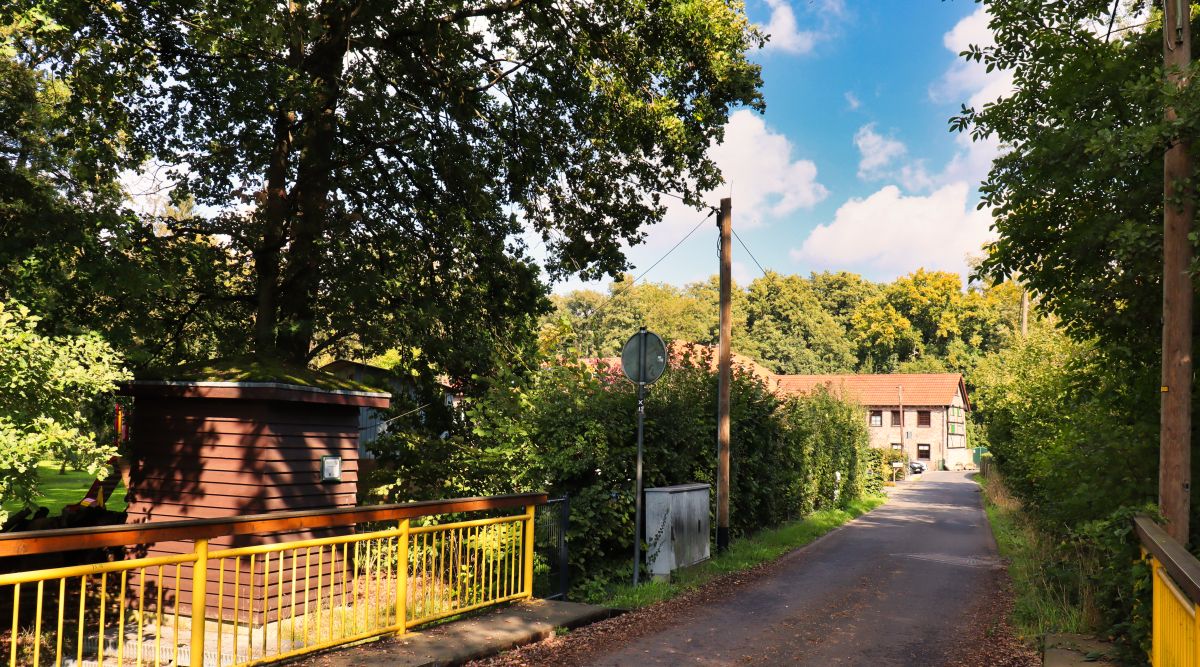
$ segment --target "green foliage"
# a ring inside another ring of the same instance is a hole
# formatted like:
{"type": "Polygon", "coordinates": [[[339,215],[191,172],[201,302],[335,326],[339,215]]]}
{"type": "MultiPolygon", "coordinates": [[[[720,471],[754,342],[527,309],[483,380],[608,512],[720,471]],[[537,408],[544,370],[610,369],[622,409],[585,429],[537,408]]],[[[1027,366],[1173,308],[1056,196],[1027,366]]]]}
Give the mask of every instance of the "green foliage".
{"type": "Polygon", "coordinates": [[[1037,321],[1026,338],[1016,340],[999,353],[980,361],[976,373],[975,406],[986,427],[988,445],[1008,488],[1019,501],[1019,511],[1012,509],[1016,549],[1027,551],[1029,563],[1013,570],[1016,583],[1031,590],[1021,612],[1030,628],[1060,631],[1099,631],[1117,637],[1123,654],[1135,659],[1146,639],[1145,568],[1140,564],[1131,519],[1134,512],[1152,510],[1157,488],[1157,423],[1145,417],[1157,417],[1156,380],[1106,351],[1096,342],[1077,342],[1054,326],[1053,321],[1037,321]]]}
{"type": "Polygon", "coordinates": [[[1076,342],[1046,322],[1033,327],[1029,335],[979,364],[975,377],[975,407],[988,428],[989,447],[1012,489],[1049,526],[1064,530],[1085,521],[1103,518],[1123,506],[1140,506],[1157,495],[1157,423],[1143,418],[1131,420],[1130,415],[1157,415],[1157,399],[1155,382],[1089,343],[1076,342]],[[1140,377],[1140,383],[1130,383],[1128,377],[1140,377]]]}
{"type": "Polygon", "coordinates": [[[780,374],[804,374],[848,371],[854,366],[855,360],[851,344],[833,315],[825,310],[810,282],[798,276],[783,276],[769,271],[765,276],[752,282],[746,300],[746,335],[743,346],[745,352],[761,360],[780,374]]]}
{"type": "MultiPolygon", "coordinates": [[[[380,438],[375,445],[388,479],[386,490],[396,500],[538,489],[571,497],[571,565],[577,594],[600,591],[617,571],[626,572],[630,537],[634,530],[633,483],[636,454],[636,388],[615,370],[547,356],[536,366],[496,376],[483,396],[473,401],[445,427],[444,436],[413,429],[380,438]]],[[[865,420],[859,409],[822,392],[805,399],[781,400],[757,377],[739,370],[733,374],[731,413],[731,530],[737,536],[861,498],[865,482],[862,454],[867,442],[865,420]]],[[[678,361],[646,392],[644,485],[650,487],[692,482],[714,483],[716,377],[706,356],[678,361]]],[[[547,329],[547,338],[556,340],[563,332],[547,329]]]]}
{"type": "Polygon", "coordinates": [[[1062,556],[1068,555],[1062,543],[1053,535],[1040,528],[1006,487],[1002,475],[994,471],[986,477],[980,476],[975,479],[982,487],[985,511],[1000,554],[1008,563],[1008,573],[1013,583],[1014,599],[1012,619],[1019,634],[1027,641],[1034,642],[1046,634],[1059,632],[1086,633],[1093,629],[1095,619],[1094,594],[1082,572],[1084,553],[1071,553],[1075,563],[1064,563],[1062,556]]]}
{"type": "Polygon", "coordinates": [[[1144,660],[1145,610],[1131,599],[1144,591],[1144,570],[1136,561],[1128,514],[1156,499],[1160,353],[1163,192],[1163,152],[1168,146],[1197,140],[1198,88],[1163,85],[1161,10],[1148,7],[1147,17],[1109,32],[1088,27],[1109,22],[1115,5],[1101,0],[1075,0],[1051,5],[1037,0],[985,0],[995,44],[970,47],[962,56],[1012,75],[1013,89],[1006,97],[977,109],[964,107],[950,126],[1006,146],[982,187],[983,205],[993,210],[998,238],[979,268],[980,274],[996,279],[1018,275],[1066,333],[1034,329],[1028,339],[979,364],[977,397],[992,449],[1008,483],[1052,539],[1089,544],[1105,567],[1097,575],[1098,629],[1117,635],[1128,656],[1144,660]],[[1173,106],[1180,120],[1168,119],[1162,110],[1173,106]]]}
{"type": "Polygon", "coordinates": [[[993,211],[998,238],[980,267],[980,273],[994,278],[1019,277],[1079,340],[1095,339],[1112,354],[1152,365],[1157,355],[1155,346],[1142,343],[1158,339],[1161,284],[1163,179],[1162,154],[1175,141],[1196,139],[1195,123],[1166,121],[1162,110],[1171,102],[1185,119],[1197,117],[1195,90],[1178,100],[1162,83],[1162,24],[1156,20],[1107,33],[1089,27],[1108,23],[1113,3],[1102,0],[1074,0],[1049,6],[1039,0],[986,0],[996,45],[964,51],[965,58],[1013,75],[1012,93],[979,109],[965,107],[950,126],[1010,147],[997,158],[982,188],[983,204],[993,211]]]}
{"type": "Polygon", "coordinates": [[[1065,532],[1050,530],[1009,491],[1004,475],[994,474],[978,479],[984,491],[984,505],[1001,554],[1008,560],[1015,593],[1013,619],[1019,631],[1031,642],[1048,633],[1096,633],[1100,628],[1122,640],[1117,644],[1121,664],[1145,665],[1149,654],[1151,585],[1148,562],[1142,560],[1132,520],[1136,514],[1155,515],[1154,506],[1122,507],[1101,518],[1080,523],[1065,532]]]}
{"type": "Polygon", "coordinates": [[[401,343],[420,346],[456,378],[487,370],[497,350],[528,345],[531,320],[546,307],[539,271],[516,236],[532,228],[548,250],[551,276],[578,273],[589,279],[627,269],[622,245],[640,241],[643,228],[664,216],[659,192],[680,192],[690,201],[722,182],[707,149],[720,141],[733,107],[762,109],[760,67],[748,58],[765,40],[738,2],[677,0],[548,8],[538,3],[502,2],[467,5],[451,0],[416,3],[223,3],[212,0],[169,0],[161,4],[99,4],[69,0],[17,0],[0,8],[3,43],[1,76],[17,92],[0,97],[0,117],[22,121],[0,135],[0,150],[16,171],[31,170],[27,138],[43,139],[38,123],[56,121],[55,149],[41,152],[79,168],[66,193],[71,208],[83,208],[95,190],[114,191],[119,170],[162,165],[175,214],[156,216],[156,231],[128,252],[153,255],[156,247],[195,237],[217,246],[232,270],[197,277],[180,285],[183,310],[203,322],[207,311],[217,311],[228,335],[259,355],[301,365],[326,352],[351,350],[369,356],[401,343]],[[62,105],[54,105],[49,84],[67,85],[62,105]]]}
{"type": "MultiPolygon", "coordinates": [[[[732,286],[732,343],[734,351],[752,358],[780,374],[856,372],[962,372],[969,375],[979,358],[998,349],[1018,327],[1020,289],[1009,281],[962,290],[959,275],[920,270],[887,284],[872,283],[853,273],[814,273],[808,278],[771,272],[754,280],[744,289],[732,286]]],[[[654,283],[631,284],[628,275],[610,285],[608,295],[586,289],[551,298],[557,308],[550,318],[565,318],[577,333],[575,344],[587,356],[616,356],[632,331],[643,325],[667,339],[706,344],[717,342],[718,288],[716,277],[681,288],[654,283]]]]}
{"type": "MultiPolygon", "coordinates": [[[[92,475],[103,474],[107,460],[116,452],[115,446],[99,443],[92,431],[89,415],[98,401],[110,398],[117,382],[129,379],[118,355],[96,335],[50,338],[37,332],[38,318],[22,305],[0,302],[0,501],[29,503],[39,495],[38,464],[47,458],[67,461],[72,468],[86,470],[92,475]]],[[[0,509],[0,520],[7,513],[0,509]]]]}

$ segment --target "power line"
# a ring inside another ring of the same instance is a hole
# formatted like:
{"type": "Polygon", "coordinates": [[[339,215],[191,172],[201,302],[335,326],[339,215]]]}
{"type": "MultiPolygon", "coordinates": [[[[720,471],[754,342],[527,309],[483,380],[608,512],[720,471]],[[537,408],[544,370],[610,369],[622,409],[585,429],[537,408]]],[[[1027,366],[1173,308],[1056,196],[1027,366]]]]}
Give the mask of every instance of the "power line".
{"type": "Polygon", "coordinates": [[[424,404],[404,413],[380,422],[364,427],[360,427],[358,431],[365,431],[382,428],[391,423],[402,418],[419,412],[424,409],[433,405],[433,403],[429,402],[424,404]]]}
{"type": "Polygon", "coordinates": [[[767,272],[755,257],[748,247],[735,230],[731,230],[734,237],[748,254],[766,278],[767,272]]]}
{"type": "Polygon", "coordinates": [[[632,289],[638,282],[663,261],[692,236],[716,211],[716,209],[710,209],[709,213],[697,223],[694,227],[663,255],[649,267],[642,272],[620,291],[616,291],[585,319],[585,321],[589,320],[599,314],[617,297],[632,289]]]}

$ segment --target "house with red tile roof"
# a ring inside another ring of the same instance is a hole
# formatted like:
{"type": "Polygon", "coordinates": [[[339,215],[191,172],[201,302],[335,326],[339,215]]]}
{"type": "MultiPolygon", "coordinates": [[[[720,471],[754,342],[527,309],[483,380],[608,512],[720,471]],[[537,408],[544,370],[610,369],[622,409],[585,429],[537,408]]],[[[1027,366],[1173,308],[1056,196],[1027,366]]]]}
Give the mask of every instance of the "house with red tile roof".
{"type": "MultiPolygon", "coordinates": [[[[858,403],[865,408],[871,447],[903,451],[910,460],[919,460],[936,469],[964,469],[974,467],[973,453],[968,447],[966,432],[966,414],[971,408],[962,375],[955,373],[927,374],[859,374],[777,375],[749,357],[734,353],[731,360],[732,365],[761,379],[770,390],[784,396],[809,394],[818,387],[823,387],[840,398],[858,403]]],[[[717,347],[673,340],[668,346],[668,354],[672,364],[688,363],[717,370],[717,347]]],[[[608,368],[614,375],[621,372],[621,357],[585,358],[588,365],[608,368]]]]}
{"type": "Polygon", "coordinates": [[[919,460],[935,468],[962,469],[974,467],[972,452],[968,447],[966,432],[966,414],[971,408],[961,373],[936,374],[776,375],[777,392],[790,395],[808,394],[821,386],[843,399],[855,401],[865,408],[871,447],[904,451],[910,460],[919,460]]]}

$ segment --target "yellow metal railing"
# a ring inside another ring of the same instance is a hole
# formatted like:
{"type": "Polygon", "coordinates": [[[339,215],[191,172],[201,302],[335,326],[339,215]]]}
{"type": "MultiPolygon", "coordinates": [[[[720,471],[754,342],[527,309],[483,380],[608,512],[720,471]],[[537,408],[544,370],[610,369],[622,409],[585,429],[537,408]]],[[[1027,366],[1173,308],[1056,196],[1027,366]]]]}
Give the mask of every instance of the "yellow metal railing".
{"type": "Polygon", "coordinates": [[[1196,605],[1185,596],[1171,579],[1157,558],[1150,556],[1153,573],[1152,642],[1152,665],[1159,666],[1195,667],[1197,663],[1197,620],[1196,605]]]}
{"type": "Polygon", "coordinates": [[[0,574],[0,610],[10,605],[12,621],[6,656],[9,667],[20,665],[180,665],[226,667],[263,664],[380,635],[401,632],[422,624],[508,601],[532,597],[534,506],[528,505],[522,514],[414,528],[406,518],[382,530],[211,551],[207,539],[196,539],[191,553],[0,574]]]}
{"type": "Polygon", "coordinates": [[[1150,660],[1154,667],[1200,667],[1200,613],[1197,613],[1200,600],[1200,563],[1149,518],[1140,516],[1135,519],[1135,528],[1142,545],[1142,554],[1151,566],[1152,587],[1150,660]]]}

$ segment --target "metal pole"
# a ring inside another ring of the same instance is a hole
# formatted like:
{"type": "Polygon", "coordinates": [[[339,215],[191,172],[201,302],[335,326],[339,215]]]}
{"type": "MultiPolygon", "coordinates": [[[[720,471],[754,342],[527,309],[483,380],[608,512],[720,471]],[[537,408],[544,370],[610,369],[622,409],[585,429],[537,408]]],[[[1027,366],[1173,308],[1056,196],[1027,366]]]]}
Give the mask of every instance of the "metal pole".
{"type": "Polygon", "coordinates": [[[561,505],[559,538],[558,545],[558,554],[560,567],[559,584],[562,600],[567,601],[569,586],[569,556],[567,542],[567,535],[570,525],[569,517],[570,513],[570,502],[568,494],[564,494],[561,505]]]}
{"type": "MultiPolygon", "coordinates": [[[[1191,464],[1191,416],[1193,290],[1190,272],[1193,250],[1189,236],[1195,212],[1195,204],[1188,180],[1193,175],[1189,143],[1181,139],[1171,144],[1164,155],[1163,319],[1159,491],[1159,502],[1167,533],[1181,544],[1188,544],[1191,464]]],[[[1185,77],[1190,61],[1190,2],[1186,0],[1167,0],[1163,11],[1164,61],[1168,82],[1180,88],[1191,84],[1185,77]]],[[[1177,110],[1168,107],[1165,112],[1167,121],[1177,121],[1177,110]]]]}
{"type": "MultiPolygon", "coordinates": [[[[203,667],[204,661],[205,635],[205,627],[207,596],[208,539],[197,539],[194,543],[195,560],[192,565],[191,611],[190,643],[189,664],[193,667],[203,667]]],[[[99,640],[103,644],[104,639],[102,635],[99,640]]],[[[83,605],[82,601],[80,605],[82,611],[83,605]]],[[[82,642],[82,629],[80,633],[82,642]]]]}
{"type": "Polygon", "coordinates": [[[637,586],[639,582],[640,560],[640,542],[642,538],[642,479],[643,457],[644,419],[644,394],[646,371],[646,339],[647,331],[645,327],[641,327],[639,333],[640,338],[637,410],[637,456],[635,482],[635,527],[633,569],[633,585],[637,586]]]}

